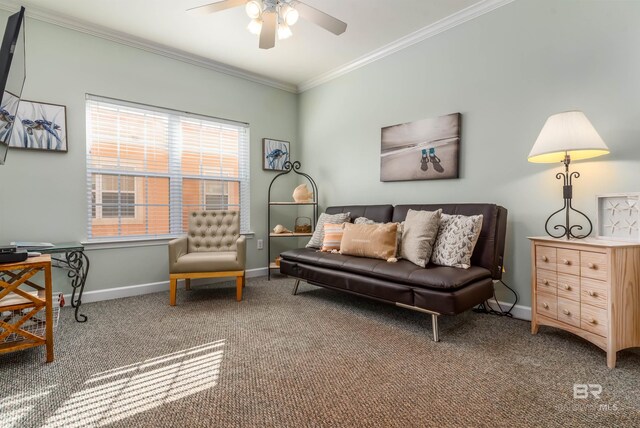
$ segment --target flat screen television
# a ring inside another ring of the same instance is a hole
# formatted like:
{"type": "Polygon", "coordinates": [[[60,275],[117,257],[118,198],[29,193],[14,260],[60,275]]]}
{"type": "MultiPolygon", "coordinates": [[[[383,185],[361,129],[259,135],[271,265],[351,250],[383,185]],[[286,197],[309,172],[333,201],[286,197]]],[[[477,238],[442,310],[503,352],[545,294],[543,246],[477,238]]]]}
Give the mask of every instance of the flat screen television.
{"type": "Polygon", "coordinates": [[[0,165],[5,163],[19,102],[26,77],[26,60],[24,30],[24,16],[25,8],[21,7],[20,11],[12,15],[8,19],[0,50],[0,92],[2,96],[0,103],[0,165]]]}

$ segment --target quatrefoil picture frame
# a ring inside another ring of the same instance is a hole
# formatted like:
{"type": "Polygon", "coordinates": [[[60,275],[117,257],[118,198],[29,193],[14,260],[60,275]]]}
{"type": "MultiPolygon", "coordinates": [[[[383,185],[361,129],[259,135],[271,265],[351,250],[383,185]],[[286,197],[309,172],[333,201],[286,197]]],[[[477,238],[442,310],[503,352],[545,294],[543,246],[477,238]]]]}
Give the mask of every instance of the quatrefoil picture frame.
{"type": "Polygon", "coordinates": [[[632,193],[621,193],[600,195],[596,196],[597,212],[597,238],[606,239],[636,242],[640,242],[640,192],[632,193]]]}

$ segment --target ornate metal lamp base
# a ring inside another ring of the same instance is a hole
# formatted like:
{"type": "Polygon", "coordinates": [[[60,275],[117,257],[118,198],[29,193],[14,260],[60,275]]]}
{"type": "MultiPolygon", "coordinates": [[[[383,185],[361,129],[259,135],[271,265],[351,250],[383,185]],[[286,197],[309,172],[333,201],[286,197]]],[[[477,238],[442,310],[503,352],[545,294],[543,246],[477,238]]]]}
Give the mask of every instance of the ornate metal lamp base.
{"type": "Polygon", "coordinates": [[[572,179],[581,177],[578,172],[569,173],[570,156],[567,154],[563,162],[565,166],[565,172],[556,174],[556,179],[562,179],[564,183],[563,190],[564,206],[550,215],[545,222],[545,229],[547,234],[555,238],[560,238],[565,237],[568,239],[583,239],[590,235],[593,229],[592,221],[582,212],[572,207],[572,179]],[[570,225],[570,212],[572,211],[579,214],[587,220],[588,224],[588,230],[585,234],[574,233],[574,229],[579,232],[583,230],[583,226],[578,224],[570,225]],[[549,228],[549,224],[552,218],[557,214],[562,213],[560,212],[565,211],[565,224],[558,224],[553,226],[554,234],[549,228]]]}

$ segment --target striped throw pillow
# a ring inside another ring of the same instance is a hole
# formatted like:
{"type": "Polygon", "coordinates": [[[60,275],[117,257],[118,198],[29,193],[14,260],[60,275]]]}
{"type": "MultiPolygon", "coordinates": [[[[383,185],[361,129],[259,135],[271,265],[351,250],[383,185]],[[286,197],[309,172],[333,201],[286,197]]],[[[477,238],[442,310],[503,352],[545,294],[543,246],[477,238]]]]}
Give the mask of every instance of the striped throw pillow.
{"type": "Polygon", "coordinates": [[[337,224],[331,223],[324,223],[324,235],[323,244],[320,251],[326,252],[330,252],[333,250],[339,251],[342,238],[343,235],[344,223],[337,224]]]}

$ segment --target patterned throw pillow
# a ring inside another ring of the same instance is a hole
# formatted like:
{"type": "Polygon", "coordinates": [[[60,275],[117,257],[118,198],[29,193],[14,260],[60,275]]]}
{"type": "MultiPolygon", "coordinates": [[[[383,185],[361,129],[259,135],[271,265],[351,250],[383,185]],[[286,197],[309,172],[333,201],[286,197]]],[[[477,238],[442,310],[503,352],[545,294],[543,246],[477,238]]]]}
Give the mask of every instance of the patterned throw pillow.
{"type": "Polygon", "coordinates": [[[483,219],[483,215],[470,216],[442,214],[437,238],[433,250],[431,258],[432,263],[439,265],[446,266],[457,267],[466,269],[470,267],[470,261],[482,227],[483,219]]]}
{"type": "Polygon", "coordinates": [[[324,238],[322,247],[320,251],[327,252],[331,252],[334,250],[339,251],[342,238],[343,234],[344,223],[338,224],[328,223],[324,223],[324,238]]]}
{"type": "Polygon", "coordinates": [[[339,224],[350,221],[350,212],[345,213],[331,214],[322,213],[318,219],[315,230],[309,242],[306,246],[306,248],[313,248],[320,249],[322,246],[324,238],[324,224],[327,223],[339,224]]]}
{"type": "Polygon", "coordinates": [[[354,220],[354,224],[377,224],[379,223],[375,221],[367,218],[365,217],[359,217],[354,220]]]}
{"type": "Polygon", "coordinates": [[[424,268],[430,259],[432,251],[438,232],[442,210],[432,211],[418,211],[409,209],[405,221],[400,247],[400,255],[405,259],[419,266],[424,268]]]}
{"type": "Polygon", "coordinates": [[[375,224],[357,224],[345,223],[340,253],[346,255],[350,255],[360,257],[366,257],[387,260],[396,257],[397,223],[375,224]]]}

